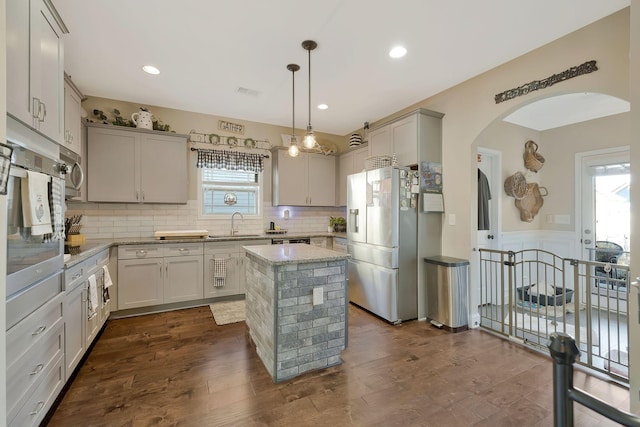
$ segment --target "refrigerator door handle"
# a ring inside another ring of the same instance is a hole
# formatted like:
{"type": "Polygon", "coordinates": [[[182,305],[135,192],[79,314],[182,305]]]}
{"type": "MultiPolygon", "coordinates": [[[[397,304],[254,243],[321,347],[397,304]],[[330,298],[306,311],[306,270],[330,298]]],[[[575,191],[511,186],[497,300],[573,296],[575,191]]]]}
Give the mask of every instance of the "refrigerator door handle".
{"type": "Polygon", "coordinates": [[[349,214],[350,212],[350,222],[355,233],[358,233],[359,229],[359,209],[350,209],[349,214]]]}

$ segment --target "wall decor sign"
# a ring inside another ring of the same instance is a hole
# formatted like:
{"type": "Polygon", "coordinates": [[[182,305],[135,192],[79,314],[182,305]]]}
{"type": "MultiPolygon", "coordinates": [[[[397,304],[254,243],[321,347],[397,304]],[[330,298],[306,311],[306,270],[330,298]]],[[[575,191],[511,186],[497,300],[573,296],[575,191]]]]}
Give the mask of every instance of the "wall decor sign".
{"type": "Polygon", "coordinates": [[[549,87],[557,83],[582,75],[591,73],[598,70],[595,60],[591,60],[578,66],[574,66],[558,74],[555,74],[542,80],[536,80],[516,88],[511,89],[495,95],[494,99],[496,104],[525,95],[531,92],[549,87]]]}
{"type": "Polygon", "coordinates": [[[219,120],[218,125],[218,129],[234,133],[243,135],[245,131],[245,126],[240,124],[230,122],[221,120],[219,120]]]}

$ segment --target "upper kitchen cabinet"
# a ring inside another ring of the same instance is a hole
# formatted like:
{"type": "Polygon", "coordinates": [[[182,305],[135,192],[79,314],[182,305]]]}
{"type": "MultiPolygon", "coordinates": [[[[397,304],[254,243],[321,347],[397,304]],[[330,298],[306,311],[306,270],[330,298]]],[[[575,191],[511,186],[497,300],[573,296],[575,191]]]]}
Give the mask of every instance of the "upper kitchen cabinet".
{"type": "Polygon", "coordinates": [[[330,155],[326,156],[322,154],[301,152],[297,157],[290,157],[286,150],[276,149],[274,153],[272,172],[273,173],[272,192],[274,206],[282,205],[301,206],[335,206],[335,157],[330,155]]]}
{"type": "Polygon", "coordinates": [[[63,81],[64,53],[62,35],[69,32],[50,0],[7,0],[6,6],[7,90],[7,112],[25,124],[37,130],[57,143],[63,144],[64,116],[63,81]]]}
{"type": "Polygon", "coordinates": [[[338,179],[338,187],[336,192],[337,196],[337,206],[346,206],[347,202],[347,177],[352,174],[362,172],[365,168],[365,163],[366,159],[369,155],[369,150],[368,145],[343,154],[339,156],[338,179]]]}
{"type": "Polygon", "coordinates": [[[186,147],[187,135],[181,135],[164,132],[130,128],[114,128],[114,126],[89,123],[87,139],[87,191],[88,201],[97,202],[162,203],[186,203],[188,198],[187,152],[186,147]]]}
{"type": "Polygon", "coordinates": [[[373,130],[369,134],[369,151],[371,156],[384,155],[392,156],[394,152],[399,166],[417,165],[420,161],[433,158],[429,151],[428,145],[430,141],[435,142],[441,140],[437,134],[431,135],[433,130],[438,130],[440,126],[439,122],[443,115],[424,109],[419,109],[373,130]]]}
{"type": "Polygon", "coordinates": [[[71,79],[65,72],[64,77],[64,130],[63,145],[82,157],[82,142],[81,133],[82,135],[81,104],[83,95],[71,80],[71,79]]]}

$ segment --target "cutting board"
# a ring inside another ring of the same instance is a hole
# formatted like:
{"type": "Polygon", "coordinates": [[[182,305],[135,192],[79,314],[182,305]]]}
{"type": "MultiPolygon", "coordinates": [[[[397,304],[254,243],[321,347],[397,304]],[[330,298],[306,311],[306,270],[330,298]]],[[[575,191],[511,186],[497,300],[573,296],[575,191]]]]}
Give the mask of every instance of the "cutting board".
{"type": "Polygon", "coordinates": [[[155,239],[161,240],[165,240],[188,239],[202,239],[207,238],[209,234],[208,230],[168,230],[166,231],[156,231],[154,234],[155,239]]]}

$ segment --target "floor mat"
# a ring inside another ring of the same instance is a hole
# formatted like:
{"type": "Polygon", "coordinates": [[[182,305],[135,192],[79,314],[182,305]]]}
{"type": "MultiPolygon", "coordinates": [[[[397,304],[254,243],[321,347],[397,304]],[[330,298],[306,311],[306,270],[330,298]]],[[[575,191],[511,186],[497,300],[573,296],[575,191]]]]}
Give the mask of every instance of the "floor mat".
{"type": "Polygon", "coordinates": [[[215,321],[217,325],[222,325],[240,322],[245,320],[245,300],[240,300],[238,301],[229,301],[214,303],[209,305],[210,308],[215,321]]]}

